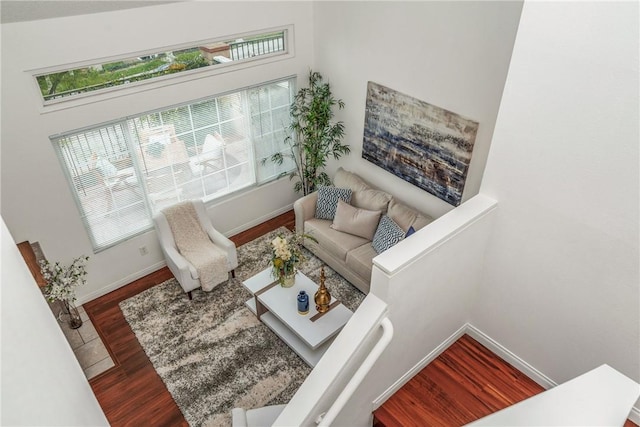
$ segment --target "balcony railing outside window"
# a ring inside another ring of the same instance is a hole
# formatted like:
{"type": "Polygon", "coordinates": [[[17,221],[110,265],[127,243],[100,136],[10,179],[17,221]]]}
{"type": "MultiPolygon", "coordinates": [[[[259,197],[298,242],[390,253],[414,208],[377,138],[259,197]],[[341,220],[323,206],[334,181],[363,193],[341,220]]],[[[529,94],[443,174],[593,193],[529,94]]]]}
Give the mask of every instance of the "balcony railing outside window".
{"type": "Polygon", "coordinates": [[[118,87],[125,85],[130,86],[140,82],[202,68],[254,59],[258,57],[287,52],[285,41],[287,30],[254,35],[239,39],[201,43],[194,46],[159,51],[141,56],[124,58],[114,62],[93,64],[54,72],[34,75],[45,102],[118,87]]]}

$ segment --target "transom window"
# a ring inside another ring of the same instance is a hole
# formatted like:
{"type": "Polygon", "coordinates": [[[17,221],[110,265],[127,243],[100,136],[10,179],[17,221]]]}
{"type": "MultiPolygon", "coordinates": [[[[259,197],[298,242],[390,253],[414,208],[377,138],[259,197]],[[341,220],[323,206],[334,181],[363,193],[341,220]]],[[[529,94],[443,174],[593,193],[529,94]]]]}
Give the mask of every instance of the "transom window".
{"type": "Polygon", "coordinates": [[[291,162],[279,165],[261,160],[279,152],[284,152],[288,149],[285,143],[289,121],[289,107],[294,93],[294,79],[287,79],[255,87],[113,122],[51,138],[60,159],[95,251],[104,249],[152,227],[152,215],[162,208],[183,200],[198,198],[208,201],[247,187],[257,185],[275,178],[295,167],[291,162]]]}
{"type": "Polygon", "coordinates": [[[161,51],[148,52],[141,56],[125,57],[116,61],[91,63],[76,67],[34,75],[45,103],[63,98],[72,97],[96,91],[103,91],[121,86],[202,68],[248,61],[287,52],[286,39],[287,29],[265,33],[255,34],[232,39],[215,40],[176,48],[167,48],[161,51]]]}

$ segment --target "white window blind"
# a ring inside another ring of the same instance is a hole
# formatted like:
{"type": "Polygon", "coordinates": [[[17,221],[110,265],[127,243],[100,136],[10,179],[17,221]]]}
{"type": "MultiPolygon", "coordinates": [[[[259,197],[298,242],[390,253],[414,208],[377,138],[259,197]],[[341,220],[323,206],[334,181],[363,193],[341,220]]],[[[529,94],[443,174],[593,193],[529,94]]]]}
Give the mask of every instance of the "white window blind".
{"type": "Polygon", "coordinates": [[[179,201],[199,198],[208,201],[241,189],[268,181],[292,169],[292,162],[278,165],[268,161],[263,165],[261,160],[288,148],[284,142],[289,122],[289,108],[293,95],[293,78],[151,113],[147,113],[79,132],[73,132],[52,138],[95,251],[99,251],[152,227],[152,214],[179,201]]]}

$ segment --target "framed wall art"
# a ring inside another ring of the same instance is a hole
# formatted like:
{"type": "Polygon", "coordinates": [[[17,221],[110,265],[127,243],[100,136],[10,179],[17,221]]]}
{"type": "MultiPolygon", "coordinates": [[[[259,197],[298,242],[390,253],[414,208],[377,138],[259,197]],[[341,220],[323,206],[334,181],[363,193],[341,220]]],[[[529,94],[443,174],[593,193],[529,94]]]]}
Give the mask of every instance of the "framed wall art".
{"type": "Polygon", "coordinates": [[[367,160],[410,183],[432,194],[454,206],[458,206],[461,201],[468,169],[479,124],[457,114],[401,93],[373,82],[368,82],[367,93],[362,157],[367,160]]]}

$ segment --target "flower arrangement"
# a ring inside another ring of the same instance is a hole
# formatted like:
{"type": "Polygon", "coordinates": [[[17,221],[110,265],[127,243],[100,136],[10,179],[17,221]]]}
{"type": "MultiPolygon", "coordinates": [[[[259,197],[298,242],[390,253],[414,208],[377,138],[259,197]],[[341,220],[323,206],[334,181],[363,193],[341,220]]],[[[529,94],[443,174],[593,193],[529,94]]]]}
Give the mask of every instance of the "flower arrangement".
{"type": "Polygon", "coordinates": [[[49,261],[45,260],[40,261],[41,271],[43,277],[47,284],[44,288],[45,297],[51,302],[59,300],[67,304],[76,302],[75,287],[86,283],[86,263],[90,257],[87,256],[81,256],[74,259],[69,266],[63,266],[58,262],[52,265],[49,261]]]}
{"type": "Polygon", "coordinates": [[[281,285],[285,286],[289,286],[293,285],[293,278],[299,265],[306,260],[302,251],[302,245],[304,238],[309,238],[315,241],[313,237],[303,234],[295,234],[291,237],[287,238],[280,234],[272,240],[271,244],[273,249],[271,262],[272,264],[272,275],[279,280],[281,285]]]}

